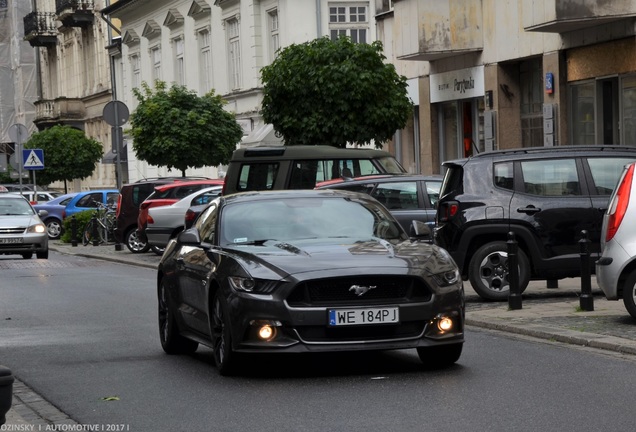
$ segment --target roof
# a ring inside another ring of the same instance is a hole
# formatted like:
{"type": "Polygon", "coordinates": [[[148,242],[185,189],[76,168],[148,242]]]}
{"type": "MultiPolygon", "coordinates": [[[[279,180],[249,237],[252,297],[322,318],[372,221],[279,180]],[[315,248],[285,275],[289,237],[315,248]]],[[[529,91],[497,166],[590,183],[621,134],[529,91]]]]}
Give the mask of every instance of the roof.
{"type": "Polygon", "coordinates": [[[155,187],[155,190],[162,191],[177,187],[193,185],[208,184],[212,186],[222,186],[225,180],[221,179],[209,179],[207,180],[178,181],[172,182],[173,183],[162,184],[155,187]]]}
{"type": "Polygon", "coordinates": [[[227,203],[238,202],[245,202],[257,200],[269,200],[297,198],[314,198],[318,197],[329,198],[336,198],[355,197],[361,199],[368,200],[370,197],[366,194],[344,190],[332,189],[323,189],[319,190],[311,189],[298,189],[294,190],[283,190],[261,191],[253,191],[236,193],[220,197],[227,203]]]}
{"type": "Polygon", "coordinates": [[[347,158],[351,159],[364,158],[393,157],[390,153],[382,150],[367,148],[341,148],[325,145],[298,145],[294,146],[277,146],[257,147],[241,148],[234,151],[232,160],[248,160],[252,157],[256,157],[266,159],[269,157],[276,160],[307,158],[311,159],[320,158],[347,158]]]}
{"type": "Polygon", "coordinates": [[[315,189],[327,188],[331,186],[345,184],[349,185],[352,184],[358,184],[372,182],[410,181],[442,181],[443,176],[439,175],[432,175],[410,174],[407,173],[403,174],[391,174],[379,175],[363,176],[352,178],[341,178],[324,181],[317,183],[315,189]]]}

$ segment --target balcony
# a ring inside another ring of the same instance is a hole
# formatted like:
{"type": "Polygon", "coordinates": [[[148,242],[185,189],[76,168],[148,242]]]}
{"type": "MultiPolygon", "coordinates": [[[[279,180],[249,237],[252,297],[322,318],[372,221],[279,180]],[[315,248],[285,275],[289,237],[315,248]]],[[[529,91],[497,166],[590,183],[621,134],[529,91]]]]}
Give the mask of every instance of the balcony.
{"type": "Polygon", "coordinates": [[[24,40],[28,41],[32,47],[40,47],[55,46],[57,42],[57,31],[55,19],[55,14],[51,12],[39,12],[35,11],[28,14],[23,18],[24,28],[24,40]]]}
{"type": "Polygon", "coordinates": [[[404,60],[419,60],[432,61],[447,57],[451,57],[473,52],[483,51],[483,37],[482,2],[478,0],[440,0],[432,1],[410,0],[394,1],[394,32],[395,50],[397,58],[404,60]]]}
{"type": "Polygon", "coordinates": [[[83,100],[61,97],[51,100],[40,100],[35,102],[36,113],[34,121],[39,130],[58,124],[64,124],[77,127],[83,123],[85,115],[85,109],[83,100]]]}
{"type": "Polygon", "coordinates": [[[94,0],[56,0],[56,12],[58,20],[60,20],[65,27],[78,27],[85,28],[93,24],[94,20],[94,0]]]}
{"type": "Polygon", "coordinates": [[[527,31],[554,33],[563,33],[592,27],[622,20],[630,20],[636,18],[636,2],[632,0],[615,0],[609,1],[587,0],[570,1],[556,0],[536,0],[523,3],[523,27],[527,31]]]}

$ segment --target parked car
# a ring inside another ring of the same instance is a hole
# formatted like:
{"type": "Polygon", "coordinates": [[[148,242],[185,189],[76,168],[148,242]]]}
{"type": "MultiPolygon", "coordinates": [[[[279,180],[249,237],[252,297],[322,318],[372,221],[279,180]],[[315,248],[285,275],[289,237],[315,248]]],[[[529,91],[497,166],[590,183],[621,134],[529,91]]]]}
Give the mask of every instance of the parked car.
{"type": "MultiPolygon", "coordinates": [[[[332,190],[298,190],[293,191],[253,192],[219,197],[201,214],[193,227],[181,233],[169,243],[159,265],[157,282],[160,341],[165,352],[173,354],[194,352],[200,343],[210,346],[219,372],[223,375],[235,372],[237,356],[249,353],[290,353],[397,349],[416,348],[422,362],[430,366],[447,366],[459,360],[464,340],[464,291],[457,267],[447,252],[437,246],[409,237],[388,211],[374,199],[365,194],[332,190]],[[194,286],[205,287],[192,296],[194,286]]],[[[418,234],[429,232],[427,225],[414,221],[418,234]]]]}
{"type": "Polygon", "coordinates": [[[0,254],[9,255],[20,255],[25,259],[31,259],[35,252],[38,259],[47,259],[49,254],[47,233],[46,228],[40,217],[46,217],[46,210],[41,210],[37,213],[26,198],[18,194],[6,193],[0,193],[0,254]]]}
{"type": "Polygon", "coordinates": [[[507,254],[507,234],[513,232],[518,243],[518,252],[520,287],[523,292],[529,280],[553,280],[580,276],[580,247],[581,231],[586,230],[590,238],[591,269],[594,273],[594,261],[599,257],[602,216],[608,206],[609,199],[624,165],[636,159],[636,147],[602,145],[604,146],[568,146],[529,148],[482,153],[470,158],[444,162],[446,171],[441,190],[434,237],[437,244],[449,251],[459,266],[463,278],[470,281],[474,289],[482,298],[490,300],[506,300],[509,294],[507,254]]]}
{"type": "Polygon", "coordinates": [[[63,212],[63,218],[70,217],[78,212],[97,209],[100,202],[103,205],[114,206],[116,205],[119,193],[118,189],[104,189],[102,190],[93,190],[80,192],[68,203],[63,212]]]}
{"type": "Polygon", "coordinates": [[[631,316],[636,319],[636,188],[634,171],[636,171],[636,163],[631,163],[624,168],[617,186],[611,198],[608,210],[603,217],[601,244],[602,253],[600,258],[596,263],[596,280],[608,300],[615,300],[622,299],[626,309],[631,316]]]}
{"type": "Polygon", "coordinates": [[[238,192],[259,190],[314,189],[318,182],[340,178],[347,178],[381,174],[398,174],[407,172],[390,153],[376,149],[350,148],[345,149],[322,145],[298,145],[296,146],[258,147],[242,148],[235,150],[227,169],[223,193],[224,195],[238,192]]]}
{"type": "Polygon", "coordinates": [[[126,184],[122,186],[118,197],[116,219],[116,226],[114,232],[116,243],[125,244],[132,253],[143,253],[148,251],[149,246],[145,241],[141,241],[137,234],[137,225],[140,205],[154,190],[155,186],[182,181],[205,179],[209,179],[205,177],[160,177],[145,179],[134,183],[126,184]]]}
{"type": "Polygon", "coordinates": [[[138,237],[143,242],[147,242],[147,238],[145,232],[147,224],[148,210],[153,207],[165,206],[173,204],[184,198],[192,193],[211,186],[223,186],[223,179],[207,179],[203,180],[181,181],[163,185],[156,186],[153,192],[143,201],[139,207],[139,211],[137,225],[138,237]]]}
{"type": "Polygon", "coordinates": [[[33,205],[34,209],[37,211],[42,210],[46,210],[48,214],[43,219],[43,221],[46,226],[49,239],[59,239],[62,234],[63,226],[63,215],[66,207],[77,194],[76,192],[67,194],[57,197],[52,200],[45,203],[33,205]]]}
{"type": "Polygon", "coordinates": [[[10,193],[18,194],[23,196],[33,205],[40,203],[45,203],[51,201],[60,195],[55,192],[41,191],[24,191],[20,192],[12,192],[10,193]]]}
{"type": "Polygon", "coordinates": [[[383,175],[363,177],[348,179],[339,179],[318,183],[315,189],[334,189],[347,190],[369,194],[385,205],[406,231],[410,229],[413,220],[418,220],[428,224],[432,230],[435,223],[436,210],[435,206],[438,200],[442,180],[441,176],[434,175],[428,176],[403,174],[405,175],[383,175]]]}
{"type": "Polygon", "coordinates": [[[166,246],[171,239],[184,230],[186,212],[194,206],[205,207],[222,193],[222,185],[219,185],[198,190],[192,193],[173,204],[156,207],[152,207],[148,209],[147,222],[145,234],[153,252],[159,255],[162,255],[166,246]]]}

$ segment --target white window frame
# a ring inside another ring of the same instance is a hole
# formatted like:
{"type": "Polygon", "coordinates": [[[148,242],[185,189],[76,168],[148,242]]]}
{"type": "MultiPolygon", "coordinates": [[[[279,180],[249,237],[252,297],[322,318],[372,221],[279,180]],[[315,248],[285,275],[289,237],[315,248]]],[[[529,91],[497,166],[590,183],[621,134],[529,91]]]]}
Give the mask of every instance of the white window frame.
{"type": "Polygon", "coordinates": [[[179,36],[173,39],[172,39],[174,58],[174,82],[178,85],[185,86],[185,42],[183,36],[179,36]]]}
{"type": "Polygon", "coordinates": [[[202,28],[197,31],[197,37],[199,53],[199,80],[200,94],[203,95],[209,92],[213,88],[212,73],[212,62],[211,39],[211,31],[207,28],[202,28]]]}
{"type": "Polygon", "coordinates": [[[150,56],[150,61],[152,69],[151,68],[153,86],[156,81],[162,79],[161,68],[161,45],[153,45],[149,50],[150,56]]]}
{"type": "Polygon", "coordinates": [[[140,53],[136,52],[129,55],[129,62],[131,69],[130,74],[131,72],[131,89],[139,88],[141,84],[141,59],[139,54],[140,53]]]}
{"type": "Polygon", "coordinates": [[[350,3],[331,3],[328,5],[329,9],[329,30],[330,38],[334,40],[341,36],[347,36],[351,37],[352,41],[358,43],[368,43],[370,34],[369,11],[369,7],[367,2],[352,2],[350,3]]]}
{"type": "Polygon", "coordinates": [[[228,82],[230,90],[235,90],[240,89],[242,84],[241,75],[241,61],[240,38],[240,22],[238,17],[233,17],[226,20],[225,25],[227,37],[228,55],[228,68],[229,78],[228,82]]]}
{"type": "Polygon", "coordinates": [[[270,40],[269,49],[269,61],[270,63],[274,61],[276,57],[278,49],[280,48],[280,39],[279,28],[280,22],[279,20],[278,9],[272,9],[267,12],[268,18],[269,42],[270,40]]]}

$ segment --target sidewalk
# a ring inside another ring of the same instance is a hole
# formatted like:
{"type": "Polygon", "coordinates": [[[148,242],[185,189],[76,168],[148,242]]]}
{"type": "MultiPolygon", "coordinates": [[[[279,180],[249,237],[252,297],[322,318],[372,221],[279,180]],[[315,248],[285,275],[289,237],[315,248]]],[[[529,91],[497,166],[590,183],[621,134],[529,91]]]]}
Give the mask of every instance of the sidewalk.
{"type": "MultiPolygon", "coordinates": [[[[621,301],[607,301],[592,277],[593,311],[581,311],[579,296],[581,291],[579,278],[571,278],[558,281],[558,288],[547,288],[545,281],[532,281],[522,296],[522,309],[510,310],[508,302],[483,302],[472,289],[469,282],[465,282],[467,308],[466,325],[517,334],[558,342],[606,350],[636,356],[636,321],[630,317],[621,301]]],[[[7,415],[7,425],[75,424],[73,420],[44,400],[19,381],[14,384],[14,405],[7,415]]],[[[122,245],[122,250],[116,250],[115,245],[88,246],[65,244],[54,240],[49,247],[53,251],[156,269],[160,257],[151,252],[140,254],[133,254],[122,245]]]]}

